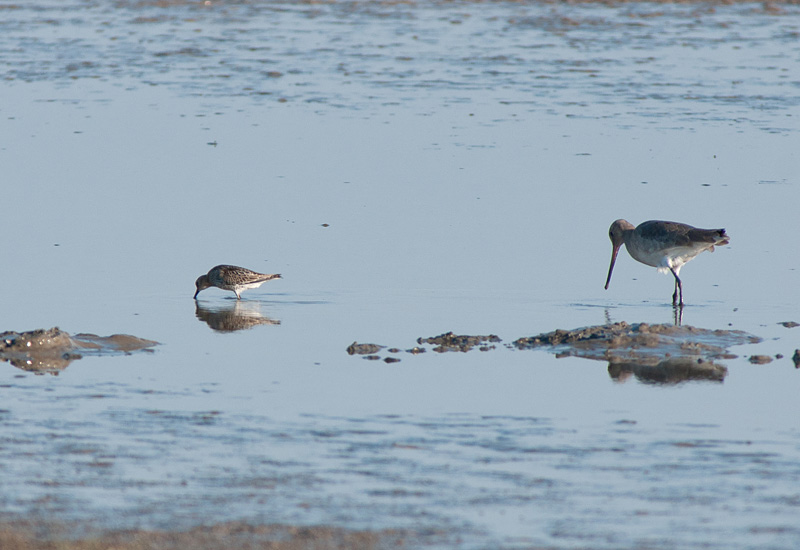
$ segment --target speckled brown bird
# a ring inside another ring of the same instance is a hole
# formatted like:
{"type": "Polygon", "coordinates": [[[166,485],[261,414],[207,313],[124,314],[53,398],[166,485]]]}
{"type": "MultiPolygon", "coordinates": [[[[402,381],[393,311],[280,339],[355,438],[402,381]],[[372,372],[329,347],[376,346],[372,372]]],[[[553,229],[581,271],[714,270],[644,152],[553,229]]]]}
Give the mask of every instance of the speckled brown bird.
{"type": "Polygon", "coordinates": [[[231,291],[235,293],[238,299],[242,299],[240,294],[244,289],[258,288],[263,283],[273,279],[281,278],[281,274],[263,274],[241,267],[229,265],[219,265],[214,267],[207,273],[197,278],[196,283],[196,291],[193,298],[196,299],[198,294],[203,290],[213,286],[225,290],[231,291]]]}

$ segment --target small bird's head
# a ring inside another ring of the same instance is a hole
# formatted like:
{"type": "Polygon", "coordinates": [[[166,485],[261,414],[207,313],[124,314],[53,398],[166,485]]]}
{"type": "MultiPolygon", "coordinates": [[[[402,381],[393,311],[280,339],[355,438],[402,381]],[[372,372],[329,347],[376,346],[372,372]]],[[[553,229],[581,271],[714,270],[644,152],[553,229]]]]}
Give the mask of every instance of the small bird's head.
{"type": "Polygon", "coordinates": [[[195,283],[196,291],[193,298],[196,299],[199,292],[203,290],[212,286],[209,281],[208,276],[205,274],[197,278],[195,283]]]}
{"type": "Polygon", "coordinates": [[[613,247],[611,261],[605,286],[606,291],[610,283],[611,277],[617,256],[620,248],[624,242],[625,234],[634,229],[634,226],[629,222],[623,219],[619,219],[613,222],[609,230],[609,236],[613,247]]]}

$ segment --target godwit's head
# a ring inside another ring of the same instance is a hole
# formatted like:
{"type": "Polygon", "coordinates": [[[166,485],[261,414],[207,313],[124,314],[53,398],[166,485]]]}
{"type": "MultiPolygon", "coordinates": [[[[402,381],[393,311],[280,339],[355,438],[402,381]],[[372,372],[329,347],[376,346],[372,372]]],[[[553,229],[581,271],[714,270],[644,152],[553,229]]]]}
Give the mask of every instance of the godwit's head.
{"type": "Polygon", "coordinates": [[[208,278],[207,273],[197,278],[195,283],[196,287],[196,291],[193,298],[197,299],[196,298],[200,291],[201,291],[212,286],[208,278]]]}
{"type": "Polygon", "coordinates": [[[613,247],[611,261],[605,285],[607,291],[611,278],[616,259],[620,248],[625,241],[625,235],[630,231],[634,230],[634,226],[629,222],[623,219],[619,219],[613,222],[609,230],[609,236],[613,247]]]}

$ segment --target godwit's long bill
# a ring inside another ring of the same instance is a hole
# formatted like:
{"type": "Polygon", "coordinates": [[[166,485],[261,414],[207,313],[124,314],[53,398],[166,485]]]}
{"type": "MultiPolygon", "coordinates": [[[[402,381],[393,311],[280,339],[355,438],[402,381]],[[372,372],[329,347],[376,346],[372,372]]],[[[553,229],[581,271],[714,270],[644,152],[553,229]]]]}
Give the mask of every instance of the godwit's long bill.
{"type": "Polygon", "coordinates": [[[706,250],[713,252],[715,246],[729,244],[729,238],[724,229],[701,229],[682,223],[663,221],[646,221],[635,227],[626,220],[618,219],[609,228],[609,236],[613,246],[611,261],[605,286],[607,290],[619,250],[624,243],[629,254],[637,261],[656,268],[662,273],[671,272],[675,280],[675,288],[672,299],[674,304],[683,307],[682,286],[679,274],[681,267],[700,253],[706,250]]]}

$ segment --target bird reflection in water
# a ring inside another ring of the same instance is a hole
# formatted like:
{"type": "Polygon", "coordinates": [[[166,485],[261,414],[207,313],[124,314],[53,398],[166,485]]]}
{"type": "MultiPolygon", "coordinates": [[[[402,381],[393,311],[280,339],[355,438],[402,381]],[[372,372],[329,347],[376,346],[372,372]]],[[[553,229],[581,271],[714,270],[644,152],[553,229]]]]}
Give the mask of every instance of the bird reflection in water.
{"type": "Polygon", "coordinates": [[[280,320],[274,319],[262,314],[260,310],[260,304],[256,302],[246,302],[237,300],[231,304],[227,303],[208,306],[196,300],[196,317],[206,323],[212,329],[219,332],[232,332],[251,328],[258,325],[280,325],[280,320]]]}

